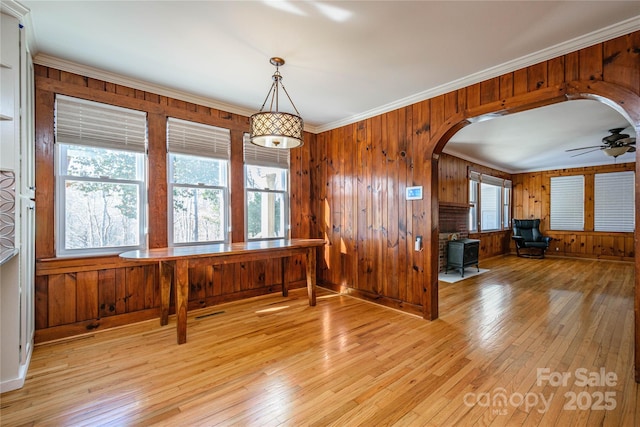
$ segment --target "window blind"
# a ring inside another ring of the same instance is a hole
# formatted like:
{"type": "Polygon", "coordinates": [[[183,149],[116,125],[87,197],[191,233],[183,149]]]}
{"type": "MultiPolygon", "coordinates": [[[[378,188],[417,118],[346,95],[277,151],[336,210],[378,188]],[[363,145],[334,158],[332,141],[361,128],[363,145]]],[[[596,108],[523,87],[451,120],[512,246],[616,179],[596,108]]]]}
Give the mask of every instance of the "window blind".
{"type": "Polygon", "coordinates": [[[594,230],[599,231],[622,232],[633,232],[635,228],[635,175],[633,171],[622,172],[595,174],[594,187],[594,230]]]}
{"type": "Polygon", "coordinates": [[[146,113],[139,111],[57,94],[56,99],[54,124],[55,128],[56,142],[70,144],[101,147],[139,152],[145,152],[147,139],[146,113]]]}
{"type": "Polygon", "coordinates": [[[247,164],[271,167],[289,168],[290,154],[290,150],[286,149],[264,148],[251,143],[250,141],[249,134],[245,134],[243,139],[244,143],[244,162],[247,164]]]}
{"type": "Polygon", "coordinates": [[[553,230],[584,230],[584,175],[574,175],[572,176],[551,177],[551,192],[550,199],[551,204],[550,213],[550,228],[553,230]]]}
{"type": "Polygon", "coordinates": [[[496,177],[490,175],[482,174],[481,178],[481,182],[484,184],[502,187],[505,181],[504,179],[496,177]]]}
{"type": "Polygon", "coordinates": [[[209,125],[173,118],[169,117],[167,121],[167,144],[169,152],[222,159],[230,159],[230,145],[231,143],[230,130],[209,125]]]}
{"type": "Polygon", "coordinates": [[[504,179],[490,175],[480,173],[476,171],[470,170],[468,174],[471,181],[477,182],[481,182],[486,184],[491,185],[507,188],[511,188],[513,183],[509,180],[504,179]]]}

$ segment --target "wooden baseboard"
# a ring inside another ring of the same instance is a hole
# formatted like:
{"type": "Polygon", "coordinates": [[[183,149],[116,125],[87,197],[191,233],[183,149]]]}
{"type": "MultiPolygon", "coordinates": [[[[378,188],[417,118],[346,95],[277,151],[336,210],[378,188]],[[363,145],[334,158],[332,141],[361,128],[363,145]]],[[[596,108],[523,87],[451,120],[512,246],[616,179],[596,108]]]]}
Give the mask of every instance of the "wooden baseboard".
{"type": "Polygon", "coordinates": [[[323,281],[320,285],[335,292],[348,295],[401,311],[423,317],[423,310],[422,306],[408,303],[388,297],[368,292],[323,281]]]}

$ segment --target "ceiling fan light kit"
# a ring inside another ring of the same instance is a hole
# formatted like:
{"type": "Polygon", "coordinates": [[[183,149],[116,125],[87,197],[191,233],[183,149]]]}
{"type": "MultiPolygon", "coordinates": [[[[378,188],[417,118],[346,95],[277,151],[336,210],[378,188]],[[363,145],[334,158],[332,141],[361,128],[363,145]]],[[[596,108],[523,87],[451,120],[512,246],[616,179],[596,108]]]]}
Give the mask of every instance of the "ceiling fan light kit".
{"type": "Polygon", "coordinates": [[[622,146],[618,147],[614,147],[606,148],[602,149],[605,155],[616,158],[617,157],[629,151],[630,147],[628,146],[622,146]]]}
{"type": "Polygon", "coordinates": [[[593,149],[570,157],[575,157],[595,151],[600,150],[607,156],[615,158],[628,152],[636,152],[635,143],[637,138],[631,137],[627,134],[622,134],[623,128],[609,129],[610,135],[603,137],[602,140],[603,145],[595,146],[590,146],[566,150],[566,152],[589,149],[593,149]]]}
{"type": "Polygon", "coordinates": [[[284,58],[274,57],[269,60],[272,65],[276,66],[276,70],[272,77],[273,81],[272,85],[259,112],[250,116],[250,140],[253,144],[267,148],[286,149],[298,147],[303,144],[303,136],[304,122],[281,81],[282,77],[279,71],[279,67],[285,64],[284,58]],[[279,111],[279,90],[280,86],[297,114],[298,115],[279,111]],[[270,111],[263,111],[266,104],[270,97],[270,111]]]}

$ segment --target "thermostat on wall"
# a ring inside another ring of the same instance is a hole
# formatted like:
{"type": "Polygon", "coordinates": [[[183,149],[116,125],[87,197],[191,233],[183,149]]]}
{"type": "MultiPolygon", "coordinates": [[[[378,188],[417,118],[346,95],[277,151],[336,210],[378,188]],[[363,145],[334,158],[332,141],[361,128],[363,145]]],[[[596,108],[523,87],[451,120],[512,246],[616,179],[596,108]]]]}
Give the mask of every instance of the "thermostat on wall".
{"type": "Polygon", "coordinates": [[[406,200],[421,200],[423,197],[423,187],[421,186],[416,186],[412,187],[407,187],[406,190],[406,200]]]}

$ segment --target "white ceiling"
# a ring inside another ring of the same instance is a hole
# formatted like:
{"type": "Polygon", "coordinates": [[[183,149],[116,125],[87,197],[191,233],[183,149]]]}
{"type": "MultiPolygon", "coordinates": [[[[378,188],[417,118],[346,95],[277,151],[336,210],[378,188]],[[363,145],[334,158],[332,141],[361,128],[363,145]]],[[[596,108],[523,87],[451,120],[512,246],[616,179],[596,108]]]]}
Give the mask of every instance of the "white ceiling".
{"type": "Polygon", "coordinates": [[[627,120],[619,113],[605,104],[594,100],[573,100],[471,124],[456,133],[445,147],[443,152],[474,161],[481,160],[482,164],[513,173],[619,163],[635,162],[635,153],[626,153],[616,158],[608,157],[598,148],[567,152],[565,150],[602,145],[602,138],[609,135],[609,129],[624,128],[624,133],[635,137],[636,133],[627,120]]]}
{"type": "MultiPolygon", "coordinates": [[[[632,1],[300,1],[40,1],[22,0],[31,11],[26,21],[30,45],[38,63],[65,69],[250,116],[260,108],[270,86],[274,67],[268,62],[271,56],[282,56],[287,62],[281,69],[284,85],[312,133],[330,129],[453,90],[605,40],[640,29],[640,2],[632,1]]],[[[541,132],[565,130],[561,142],[580,135],[595,126],[594,122],[564,120],[549,126],[533,126],[523,133],[507,123],[491,130],[475,130],[489,121],[468,127],[447,148],[460,151],[475,143],[466,155],[490,155],[474,159],[515,171],[549,167],[533,162],[518,137],[536,135],[536,142],[551,140],[541,132]],[[523,148],[507,156],[507,148],[485,147],[479,133],[497,138],[497,129],[507,129],[511,146],[523,148]]],[[[598,117],[599,131],[589,136],[589,146],[599,142],[609,128],[620,126],[620,116],[598,117]]],[[[585,115],[586,107],[578,115],[560,107],[549,116],[585,115]]],[[[539,115],[527,120],[531,113],[519,113],[523,122],[547,120],[539,115]]],[[[281,110],[290,110],[288,103],[281,103],[281,110]]],[[[587,160],[587,155],[573,159],[587,160]]],[[[550,145],[562,148],[559,142],[550,145]]]]}

